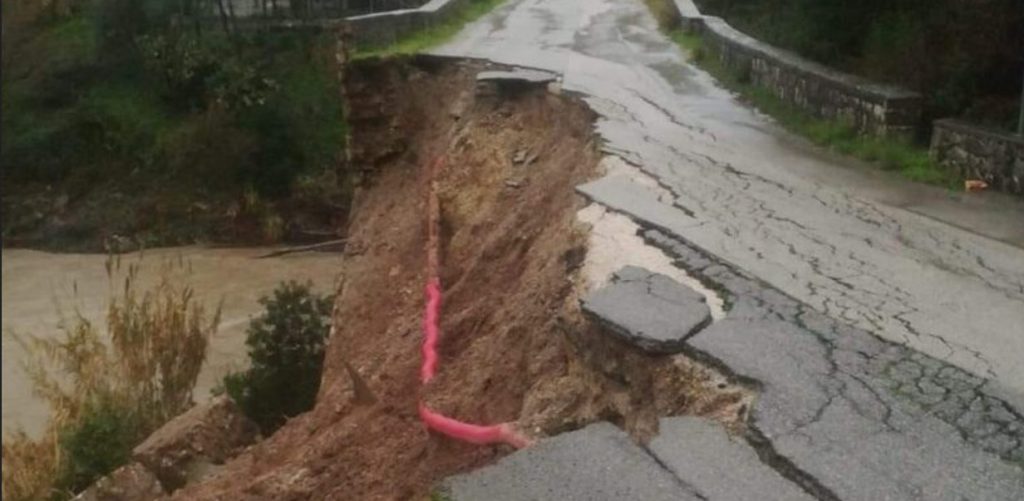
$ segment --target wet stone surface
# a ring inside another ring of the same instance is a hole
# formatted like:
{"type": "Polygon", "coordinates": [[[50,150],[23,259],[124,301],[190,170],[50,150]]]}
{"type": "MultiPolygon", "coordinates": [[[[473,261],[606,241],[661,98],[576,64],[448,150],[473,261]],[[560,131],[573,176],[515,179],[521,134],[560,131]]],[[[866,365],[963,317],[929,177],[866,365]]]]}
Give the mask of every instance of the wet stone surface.
{"type": "Polygon", "coordinates": [[[646,351],[654,353],[673,353],[681,351],[684,341],[711,322],[711,313],[704,296],[664,275],[653,273],[637,266],[626,266],[614,274],[610,284],[589,294],[581,300],[582,311],[607,327],[610,332],[646,351]]]}

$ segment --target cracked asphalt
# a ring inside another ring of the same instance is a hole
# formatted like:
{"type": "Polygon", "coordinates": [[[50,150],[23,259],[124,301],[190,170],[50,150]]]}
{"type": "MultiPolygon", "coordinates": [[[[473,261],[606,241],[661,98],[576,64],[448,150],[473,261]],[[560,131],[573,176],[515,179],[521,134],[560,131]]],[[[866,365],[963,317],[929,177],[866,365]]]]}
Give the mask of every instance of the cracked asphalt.
{"type": "MultiPolygon", "coordinates": [[[[632,218],[644,229],[643,238],[675,258],[676,263],[728,295],[729,314],[686,341],[687,350],[760,389],[745,442],[763,463],[817,499],[1024,499],[1024,240],[1024,203],[998,194],[970,196],[914,184],[813,148],[747,107],[686,60],[685,54],[660,33],[640,0],[513,0],[464,30],[455,40],[433,52],[440,55],[480,58],[559,73],[564,90],[578,94],[600,115],[595,126],[607,152],[637,166],[661,188],[657,191],[626,176],[609,176],[578,188],[589,199],[632,218]]],[[[684,469],[670,468],[689,493],[678,497],[727,498],[701,493],[684,469]]],[[[651,447],[644,451],[663,467],[671,462],[651,447]]]]}

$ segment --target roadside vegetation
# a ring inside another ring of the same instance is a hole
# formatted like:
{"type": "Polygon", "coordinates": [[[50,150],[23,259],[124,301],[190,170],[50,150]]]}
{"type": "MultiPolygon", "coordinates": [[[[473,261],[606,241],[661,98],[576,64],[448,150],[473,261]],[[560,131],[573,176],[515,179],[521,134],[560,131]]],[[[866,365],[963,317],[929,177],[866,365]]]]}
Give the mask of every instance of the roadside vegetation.
{"type": "Polygon", "coordinates": [[[1015,130],[1021,90],[1021,77],[1024,67],[1024,8],[1019,0],[860,0],[695,0],[702,12],[724,18],[737,29],[774,45],[789,49],[818,62],[875,80],[899,85],[920,92],[925,96],[925,120],[954,116],[1005,130],[1015,130]]]}
{"type": "Polygon", "coordinates": [[[271,434],[289,419],[312,408],[319,389],[323,363],[325,342],[329,333],[334,296],[320,296],[311,290],[311,285],[294,282],[287,282],[279,285],[270,296],[263,296],[260,300],[266,312],[251,321],[246,338],[250,365],[246,371],[228,374],[224,379],[222,388],[241,408],[248,417],[258,424],[265,436],[271,434]]]}
{"type": "MultiPolygon", "coordinates": [[[[186,285],[188,265],[182,262],[164,262],[158,284],[146,290],[140,288],[137,263],[122,270],[119,258],[110,257],[107,264],[110,287],[105,331],[76,311],[62,321],[56,336],[9,333],[28,356],[23,365],[36,394],[48,404],[52,414],[41,436],[32,438],[20,431],[5,434],[2,447],[3,499],[16,501],[67,500],[117,468],[130,462],[132,450],[166,422],[193,406],[193,388],[205,360],[208,341],[218,328],[221,310],[198,303],[194,290],[186,285]]],[[[312,408],[319,388],[326,340],[329,333],[333,297],[316,294],[307,283],[285,282],[259,301],[266,308],[260,316],[252,320],[247,334],[250,368],[225,376],[222,388],[261,429],[265,437],[278,429],[287,419],[312,408]]]]}
{"type": "Polygon", "coordinates": [[[958,180],[957,176],[939,166],[929,157],[927,149],[908,140],[862,136],[853,128],[840,122],[818,118],[775,96],[767,90],[751,84],[748,76],[740,71],[723,66],[698,35],[681,30],[679,14],[671,0],[644,0],[661,29],[678,45],[690,55],[692,61],[716,78],[725,87],[737,93],[757,109],[773,118],[786,129],[830,150],[875,164],[885,170],[895,171],[914,181],[952,188],[958,180]]]}
{"type": "Polygon", "coordinates": [[[832,151],[851,156],[874,164],[885,170],[897,172],[907,178],[916,181],[951,188],[960,180],[957,174],[940,166],[931,159],[926,148],[906,140],[860,135],[854,128],[840,122],[817,118],[774,95],[770,91],[751,84],[748,76],[737,70],[725,67],[704,45],[700,36],[677,29],[669,33],[672,39],[691,54],[692,60],[726,87],[734,91],[760,111],[770,116],[786,129],[832,151]]]}
{"type": "Polygon", "coordinates": [[[391,45],[357,50],[353,57],[357,58],[384,57],[397,55],[414,54],[441,44],[451,39],[465,26],[491,11],[506,0],[470,0],[467,6],[462,9],[459,13],[448,20],[412,34],[391,45]]]}
{"type": "Polygon", "coordinates": [[[65,500],[128,461],[132,449],[154,430],[193,405],[192,391],[205,358],[209,338],[219,328],[220,308],[208,308],[196,300],[194,291],[170,278],[186,269],[183,263],[165,263],[160,280],[152,289],[140,290],[137,263],[122,271],[119,258],[109,258],[107,265],[110,288],[105,331],[76,311],[63,319],[56,336],[9,333],[28,354],[24,366],[36,394],[50,406],[51,416],[41,436],[35,439],[21,432],[5,433],[2,448],[3,500],[65,500]]]}
{"type": "Polygon", "coordinates": [[[198,12],[201,2],[159,2],[139,0],[68,0],[41,3],[25,0],[5,2],[0,157],[3,164],[3,235],[5,243],[63,250],[102,250],[198,242],[257,243],[307,239],[333,230],[347,207],[347,180],[339,170],[346,124],[333,61],[333,41],[311,33],[276,33],[261,29],[242,29],[230,22],[214,24],[198,12]]]}

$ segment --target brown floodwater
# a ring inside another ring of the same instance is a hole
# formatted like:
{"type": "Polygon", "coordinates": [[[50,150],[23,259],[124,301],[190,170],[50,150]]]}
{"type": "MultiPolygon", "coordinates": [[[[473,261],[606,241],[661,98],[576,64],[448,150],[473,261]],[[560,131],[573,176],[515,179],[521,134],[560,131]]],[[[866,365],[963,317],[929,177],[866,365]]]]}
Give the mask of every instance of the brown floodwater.
{"type": "MultiPolygon", "coordinates": [[[[215,249],[199,247],[180,247],[125,254],[120,257],[122,271],[131,263],[139,264],[140,291],[147,289],[159,278],[161,269],[169,263],[181,263],[172,274],[177,283],[188,283],[195,289],[198,299],[212,309],[223,298],[222,319],[218,330],[210,342],[205,365],[199,377],[195,394],[197,402],[208,397],[211,389],[229,370],[244,368],[247,361],[244,342],[249,319],[260,313],[259,297],[270,293],[278,282],[286,280],[311,281],[318,292],[333,292],[340,268],[341,254],[306,252],[265,259],[254,259],[272,250],[265,248],[243,248],[215,249]]],[[[102,327],[111,284],[105,268],[106,254],[61,254],[19,249],[2,249],[2,424],[4,432],[20,428],[32,435],[38,434],[44,427],[50,409],[34,395],[21,366],[26,354],[10,336],[11,332],[41,336],[57,336],[61,310],[67,316],[76,310],[102,327]]]]}

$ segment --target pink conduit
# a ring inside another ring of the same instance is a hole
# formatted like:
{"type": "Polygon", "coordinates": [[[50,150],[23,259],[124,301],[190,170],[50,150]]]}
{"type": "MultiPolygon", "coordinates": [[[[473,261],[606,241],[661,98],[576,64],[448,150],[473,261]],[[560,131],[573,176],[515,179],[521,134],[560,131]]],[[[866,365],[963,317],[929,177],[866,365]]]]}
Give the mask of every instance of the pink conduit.
{"type": "Polygon", "coordinates": [[[436,349],[439,336],[439,323],[441,299],[440,285],[432,278],[425,288],[427,301],[423,324],[424,336],[421,349],[422,354],[421,375],[421,382],[426,384],[435,376],[438,359],[436,349]]]}
{"type": "MultiPolygon", "coordinates": [[[[442,296],[439,275],[440,210],[437,195],[436,176],[443,164],[443,158],[439,157],[431,166],[428,207],[427,270],[427,283],[425,288],[426,302],[423,324],[421,382],[425,384],[432,380],[436,373],[438,362],[436,347],[440,337],[440,312],[442,296]]],[[[527,446],[532,442],[508,423],[487,426],[465,423],[432,411],[420,401],[418,408],[420,418],[428,428],[452,438],[474,444],[483,445],[497,443],[506,443],[518,449],[527,446]]]]}

